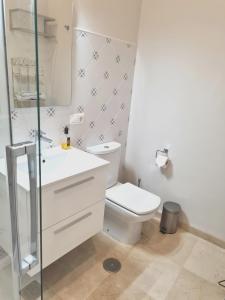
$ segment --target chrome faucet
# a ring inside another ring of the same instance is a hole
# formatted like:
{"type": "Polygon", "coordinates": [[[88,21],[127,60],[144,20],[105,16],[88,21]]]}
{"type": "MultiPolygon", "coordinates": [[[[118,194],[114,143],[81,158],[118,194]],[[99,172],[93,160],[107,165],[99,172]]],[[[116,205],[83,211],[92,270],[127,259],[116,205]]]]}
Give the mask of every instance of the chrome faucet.
{"type": "Polygon", "coordinates": [[[47,137],[46,135],[45,137],[46,133],[44,131],[40,130],[40,135],[39,135],[39,131],[38,130],[34,130],[34,134],[35,142],[37,143],[39,136],[41,137],[40,138],[41,140],[50,144],[54,143],[53,142],[53,141],[52,139],[47,137]]]}

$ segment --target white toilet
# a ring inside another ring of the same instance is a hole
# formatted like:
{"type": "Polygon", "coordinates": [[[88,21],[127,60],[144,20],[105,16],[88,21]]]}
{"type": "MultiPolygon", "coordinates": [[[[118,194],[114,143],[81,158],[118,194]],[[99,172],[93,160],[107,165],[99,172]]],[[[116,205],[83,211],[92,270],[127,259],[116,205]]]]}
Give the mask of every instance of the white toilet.
{"type": "Polygon", "coordinates": [[[150,220],[152,218],[159,208],[162,200],[157,196],[134,185],[129,183],[122,184],[118,182],[119,167],[120,163],[121,149],[121,145],[116,142],[111,142],[109,143],[102,144],[87,148],[87,152],[94,154],[110,162],[111,163],[108,170],[105,213],[104,222],[104,231],[105,231],[114,238],[126,244],[135,244],[141,237],[142,226],[143,222],[150,220]]]}

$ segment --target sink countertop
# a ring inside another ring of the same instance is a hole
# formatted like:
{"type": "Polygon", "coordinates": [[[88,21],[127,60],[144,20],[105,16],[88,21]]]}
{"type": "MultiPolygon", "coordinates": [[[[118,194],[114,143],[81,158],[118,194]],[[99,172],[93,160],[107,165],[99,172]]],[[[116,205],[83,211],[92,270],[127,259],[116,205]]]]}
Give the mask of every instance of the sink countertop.
{"type": "MultiPolygon", "coordinates": [[[[76,148],[72,148],[68,150],[64,150],[59,146],[44,150],[42,154],[41,172],[42,174],[41,179],[42,183],[42,187],[70,178],[74,176],[77,176],[100,167],[103,167],[109,165],[109,162],[100,158],[96,156],[85,152],[76,148]]],[[[30,191],[27,163],[27,157],[23,156],[18,158],[18,172],[17,179],[18,183],[21,187],[27,191],[30,191]]],[[[0,159],[0,173],[6,176],[6,163],[5,159],[0,159]]]]}

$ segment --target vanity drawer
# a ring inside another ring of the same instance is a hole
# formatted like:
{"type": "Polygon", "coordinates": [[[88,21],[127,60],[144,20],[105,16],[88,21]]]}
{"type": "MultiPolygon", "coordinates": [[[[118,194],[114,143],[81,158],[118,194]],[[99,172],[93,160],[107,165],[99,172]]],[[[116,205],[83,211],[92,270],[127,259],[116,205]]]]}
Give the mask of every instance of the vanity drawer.
{"type": "Polygon", "coordinates": [[[42,192],[42,228],[45,229],[52,226],[65,219],[96,203],[100,201],[105,199],[105,188],[106,184],[105,173],[105,169],[101,169],[99,170],[91,171],[78,176],[73,177],[67,180],[62,181],[44,188],[42,192]]]}
{"type": "Polygon", "coordinates": [[[90,208],[84,210],[73,216],[48,229],[44,230],[42,234],[43,254],[43,267],[46,267],[82,243],[88,239],[102,230],[104,214],[105,201],[101,201],[90,208]]]}

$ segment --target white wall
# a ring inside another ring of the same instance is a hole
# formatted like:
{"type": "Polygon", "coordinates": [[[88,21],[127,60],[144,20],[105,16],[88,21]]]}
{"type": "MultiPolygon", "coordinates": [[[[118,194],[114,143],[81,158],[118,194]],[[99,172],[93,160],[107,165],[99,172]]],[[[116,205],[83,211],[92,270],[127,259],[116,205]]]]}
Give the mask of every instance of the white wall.
{"type": "Polygon", "coordinates": [[[84,29],[111,36],[122,40],[126,40],[132,42],[136,42],[137,38],[138,28],[139,22],[139,18],[142,0],[78,0],[74,0],[76,9],[76,21],[77,27],[84,29]]]}
{"type": "Polygon", "coordinates": [[[142,10],[132,108],[126,162],[126,174],[128,179],[135,181],[141,176],[143,187],[161,196],[163,201],[170,200],[179,202],[182,206],[185,215],[184,220],[195,227],[219,238],[225,240],[225,224],[224,220],[225,208],[225,2],[221,0],[144,0],[142,10]],[[172,165],[164,175],[156,167],[154,162],[155,150],[168,144],[172,144],[170,154],[172,165]]]}

